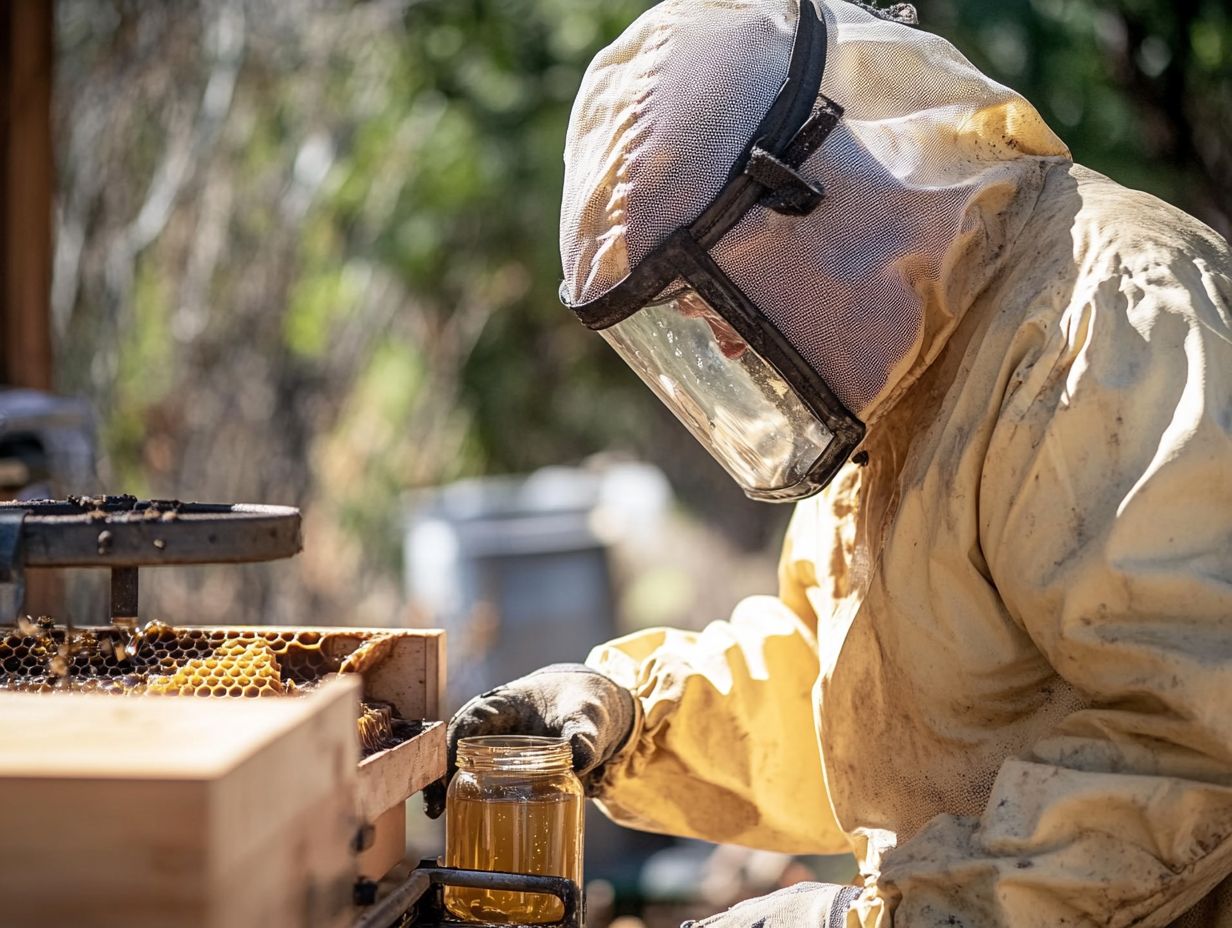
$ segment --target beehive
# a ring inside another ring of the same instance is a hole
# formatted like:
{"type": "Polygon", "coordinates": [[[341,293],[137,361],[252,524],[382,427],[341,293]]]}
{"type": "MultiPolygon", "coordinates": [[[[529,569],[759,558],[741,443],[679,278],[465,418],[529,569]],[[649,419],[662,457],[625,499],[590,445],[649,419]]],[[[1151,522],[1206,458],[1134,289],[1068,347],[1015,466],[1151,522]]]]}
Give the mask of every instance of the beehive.
{"type": "Polygon", "coordinates": [[[192,702],[237,702],[231,697],[304,696],[334,676],[362,679],[362,701],[352,722],[366,755],[358,768],[357,801],[361,821],[377,828],[373,848],[359,857],[360,874],[377,879],[400,858],[405,826],[401,813],[404,800],[444,773],[444,725],[425,721],[439,718],[443,665],[443,634],[436,630],[245,627],[174,627],[154,622],[134,631],[111,627],[69,629],[27,621],[15,628],[0,628],[0,690],[53,693],[161,694],[154,702],[181,702],[161,695],[222,697],[192,702]]]}
{"type": "Polygon", "coordinates": [[[353,844],[361,819],[358,804],[358,750],[354,725],[359,693],[359,679],[341,677],[297,699],[116,699],[70,693],[0,693],[0,793],[5,799],[5,828],[0,830],[0,926],[79,925],[95,928],[232,928],[243,925],[338,928],[350,922],[351,889],[358,869],[353,844]]]}
{"type": "MultiPolygon", "coordinates": [[[[346,905],[356,876],[380,877],[403,847],[401,815],[406,798],[445,772],[444,727],[438,719],[444,635],[434,630],[144,627],[136,632],[120,627],[68,630],[30,621],[0,634],[0,796],[20,807],[0,830],[0,925],[67,924],[202,927],[218,925],[332,926],[351,913],[346,905]],[[374,752],[357,764],[357,729],[374,752]]],[[[292,556],[301,546],[299,513],[286,507],[147,501],[112,497],[4,505],[22,511],[19,554],[26,567],[97,567],[111,570],[113,622],[125,623],[138,614],[136,568],[157,565],[260,561],[292,556]]]]}

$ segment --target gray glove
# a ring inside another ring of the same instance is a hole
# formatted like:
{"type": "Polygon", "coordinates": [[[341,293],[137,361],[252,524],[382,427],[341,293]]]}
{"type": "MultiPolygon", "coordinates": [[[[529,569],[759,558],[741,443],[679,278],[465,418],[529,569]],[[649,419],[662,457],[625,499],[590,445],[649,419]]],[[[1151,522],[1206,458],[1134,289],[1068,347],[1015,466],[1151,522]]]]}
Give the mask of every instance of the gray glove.
{"type": "Polygon", "coordinates": [[[456,772],[457,743],[461,738],[483,735],[533,735],[565,738],[571,743],[574,769],[589,796],[595,796],[602,774],[602,767],[624,744],[632,731],[635,715],[633,694],[604,675],[582,664],[558,664],[547,667],[473,698],[457,712],[448,726],[448,775],[424,790],[425,811],[433,819],[444,812],[446,785],[456,772]]]}
{"type": "Polygon", "coordinates": [[[846,923],[846,914],[854,900],[861,893],[859,887],[819,883],[799,883],[768,895],[746,900],[719,914],[697,921],[686,922],[681,928],[809,928],[842,928],[846,923]]]}

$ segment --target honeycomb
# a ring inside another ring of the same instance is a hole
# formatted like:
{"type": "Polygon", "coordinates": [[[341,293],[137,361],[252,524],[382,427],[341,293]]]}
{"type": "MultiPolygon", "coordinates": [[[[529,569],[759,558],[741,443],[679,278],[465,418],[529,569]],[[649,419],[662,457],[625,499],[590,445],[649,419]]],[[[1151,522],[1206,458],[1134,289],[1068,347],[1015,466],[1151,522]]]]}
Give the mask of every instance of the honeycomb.
{"type": "MultiPolygon", "coordinates": [[[[293,695],[336,673],[361,673],[383,659],[392,643],[392,635],[375,636],[355,647],[353,637],[335,636],[311,630],[189,629],[152,621],[141,628],[67,629],[48,620],[23,620],[14,627],[0,627],[0,688],[35,692],[64,691],[218,697],[260,697],[293,695]]],[[[399,718],[387,704],[363,703],[356,723],[365,756],[394,746],[420,730],[418,725],[399,718]]]]}
{"type": "Polygon", "coordinates": [[[168,675],[156,675],[149,679],[146,686],[146,693],[209,696],[257,696],[284,695],[287,691],[281,679],[279,664],[273,651],[267,642],[255,639],[230,641],[218,646],[209,657],[195,657],[187,660],[168,675]]]}
{"type": "Polygon", "coordinates": [[[397,716],[392,706],[382,703],[362,703],[357,725],[362,752],[365,756],[392,748],[423,731],[423,722],[410,722],[397,716]]]}

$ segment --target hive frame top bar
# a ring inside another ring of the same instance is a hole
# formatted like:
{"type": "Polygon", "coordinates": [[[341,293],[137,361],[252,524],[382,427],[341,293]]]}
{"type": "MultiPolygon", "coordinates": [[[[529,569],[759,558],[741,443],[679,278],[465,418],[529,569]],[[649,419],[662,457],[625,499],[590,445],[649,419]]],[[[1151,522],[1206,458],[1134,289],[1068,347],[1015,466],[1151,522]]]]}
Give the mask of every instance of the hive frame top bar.
{"type": "Polygon", "coordinates": [[[300,514],[294,507],[250,504],[217,504],[162,500],[142,501],[130,496],[99,497],[0,503],[0,521],[21,520],[18,562],[31,567],[127,567],[187,564],[260,562],[290,557],[302,549],[300,514]]]}

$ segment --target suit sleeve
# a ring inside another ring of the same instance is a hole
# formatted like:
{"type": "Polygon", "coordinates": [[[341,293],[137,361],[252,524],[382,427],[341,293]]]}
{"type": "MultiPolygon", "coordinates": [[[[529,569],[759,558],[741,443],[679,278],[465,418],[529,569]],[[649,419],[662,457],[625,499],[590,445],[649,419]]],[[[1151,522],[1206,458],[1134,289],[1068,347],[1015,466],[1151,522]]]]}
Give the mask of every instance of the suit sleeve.
{"type": "Polygon", "coordinates": [[[814,688],[819,672],[812,614],[791,570],[789,535],[780,597],[760,596],[743,600],[727,621],[715,621],[700,632],[666,629],[649,629],[597,647],[586,662],[633,690],[640,714],[627,748],[608,766],[600,804],[611,819],[633,828],[796,853],[846,852],[847,843],[834,820],[823,782],[814,717],[814,688]]]}

